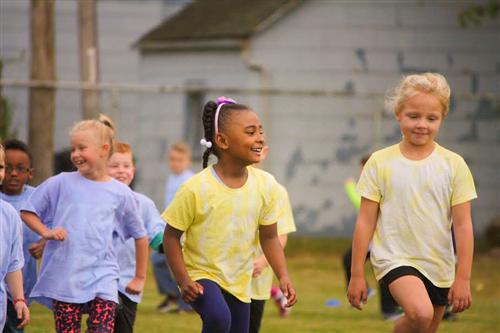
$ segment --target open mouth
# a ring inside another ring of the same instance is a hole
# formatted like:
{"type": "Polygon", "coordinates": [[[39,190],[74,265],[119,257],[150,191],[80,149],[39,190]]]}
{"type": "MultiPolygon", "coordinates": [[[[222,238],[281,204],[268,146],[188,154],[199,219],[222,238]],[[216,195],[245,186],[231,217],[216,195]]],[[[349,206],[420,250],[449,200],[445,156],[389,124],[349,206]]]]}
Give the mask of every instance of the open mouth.
{"type": "Polygon", "coordinates": [[[257,148],[251,148],[251,151],[258,153],[261,153],[263,148],[261,147],[257,148]]]}

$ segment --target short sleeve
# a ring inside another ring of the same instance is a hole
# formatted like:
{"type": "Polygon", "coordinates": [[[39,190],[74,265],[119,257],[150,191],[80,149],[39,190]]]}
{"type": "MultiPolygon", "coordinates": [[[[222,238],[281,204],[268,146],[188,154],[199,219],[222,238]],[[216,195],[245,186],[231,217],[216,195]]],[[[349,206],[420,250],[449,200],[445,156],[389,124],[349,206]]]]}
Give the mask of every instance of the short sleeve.
{"type": "Polygon", "coordinates": [[[144,201],[143,216],[142,216],[146,230],[149,242],[151,243],[155,237],[159,234],[163,234],[165,227],[165,223],[162,219],[153,201],[147,198],[144,201]]]}
{"type": "Polygon", "coordinates": [[[20,211],[25,211],[33,213],[37,215],[44,225],[48,225],[53,219],[54,212],[54,208],[53,203],[58,202],[59,191],[59,187],[60,183],[57,176],[48,179],[37,187],[36,188],[31,195],[28,200],[26,200],[20,208],[20,211]]]}
{"type": "Polygon", "coordinates": [[[294,220],[293,213],[288,193],[284,187],[280,186],[280,190],[281,196],[280,200],[283,202],[283,211],[282,218],[278,222],[278,235],[283,235],[291,233],[296,231],[296,228],[294,220]]]}
{"type": "Polygon", "coordinates": [[[357,185],[356,189],[360,196],[379,203],[382,197],[379,176],[380,171],[375,158],[373,154],[367,162],[364,167],[357,185]]]}
{"type": "Polygon", "coordinates": [[[173,200],[161,216],[166,223],[172,227],[178,230],[185,231],[190,227],[194,220],[196,208],[196,197],[192,190],[186,185],[182,185],[173,200]]]}
{"type": "Polygon", "coordinates": [[[123,199],[121,207],[118,212],[118,222],[122,227],[125,238],[133,237],[135,239],[141,238],[146,236],[146,231],[139,215],[138,211],[137,203],[131,191],[127,191],[127,192],[123,199]]]}
{"type": "Polygon", "coordinates": [[[22,244],[23,240],[22,235],[22,222],[20,218],[13,208],[12,211],[15,213],[10,213],[9,216],[10,222],[13,226],[11,235],[13,242],[12,242],[10,259],[7,268],[7,272],[12,272],[17,271],[23,268],[24,264],[24,258],[22,244]]]}
{"type": "Polygon", "coordinates": [[[266,193],[264,193],[264,205],[261,211],[259,219],[259,225],[270,225],[278,222],[282,218],[284,205],[283,200],[280,200],[280,186],[272,176],[268,175],[267,182],[264,186],[266,193]]]}
{"type": "Polygon", "coordinates": [[[452,184],[451,207],[471,200],[477,198],[473,177],[465,161],[461,157],[457,162],[454,167],[454,174],[452,184]]]}

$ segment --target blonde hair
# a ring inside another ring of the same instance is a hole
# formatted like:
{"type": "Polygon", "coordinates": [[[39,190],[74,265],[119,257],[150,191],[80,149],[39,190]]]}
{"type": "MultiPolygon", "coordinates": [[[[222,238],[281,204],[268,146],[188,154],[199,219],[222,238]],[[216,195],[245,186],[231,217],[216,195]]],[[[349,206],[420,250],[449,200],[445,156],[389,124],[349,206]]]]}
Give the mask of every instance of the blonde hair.
{"type": "Polygon", "coordinates": [[[0,155],[4,161],[5,163],[5,150],[2,144],[0,144],[0,155]]]}
{"type": "Polygon", "coordinates": [[[83,131],[93,131],[96,135],[97,140],[99,145],[109,144],[109,152],[108,157],[112,155],[114,147],[115,127],[111,119],[107,115],[100,114],[98,119],[83,120],[75,124],[70,131],[70,136],[73,136],[75,133],[83,131]]]}
{"type": "Polygon", "coordinates": [[[181,142],[177,142],[170,147],[170,151],[176,151],[185,155],[191,158],[191,150],[189,146],[185,143],[181,142]]]}
{"type": "Polygon", "coordinates": [[[445,77],[438,73],[432,73],[428,72],[426,73],[409,75],[402,78],[400,82],[393,91],[387,94],[385,100],[385,105],[387,109],[397,114],[401,112],[407,100],[419,93],[424,93],[433,95],[438,99],[442,107],[443,116],[446,116],[449,111],[450,97],[451,91],[448,83],[445,77]]]}

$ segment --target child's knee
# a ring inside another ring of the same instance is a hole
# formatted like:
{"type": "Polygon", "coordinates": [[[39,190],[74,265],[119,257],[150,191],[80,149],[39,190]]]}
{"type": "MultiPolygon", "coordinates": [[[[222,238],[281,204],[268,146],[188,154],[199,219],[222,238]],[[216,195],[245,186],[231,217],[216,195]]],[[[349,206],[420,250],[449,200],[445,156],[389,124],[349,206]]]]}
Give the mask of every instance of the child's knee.
{"type": "Polygon", "coordinates": [[[405,315],[411,323],[413,327],[420,328],[426,328],[430,326],[432,322],[434,316],[434,312],[432,307],[419,305],[411,308],[412,309],[405,309],[405,315]]]}

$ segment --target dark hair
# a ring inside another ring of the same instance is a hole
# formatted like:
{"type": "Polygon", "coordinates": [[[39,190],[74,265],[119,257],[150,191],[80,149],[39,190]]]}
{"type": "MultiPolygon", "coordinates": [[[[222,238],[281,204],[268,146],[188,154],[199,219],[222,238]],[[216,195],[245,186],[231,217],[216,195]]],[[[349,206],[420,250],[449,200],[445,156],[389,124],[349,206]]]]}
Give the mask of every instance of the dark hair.
{"type": "Polygon", "coordinates": [[[364,166],[369,159],[371,155],[367,155],[363,156],[360,160],[361,167],[362,166],[364,166]]]}
{"type": "Polygon", "coordinates": [[[30,163],[31,166],[32,162],[32,156],[29,148],[27,144],[22,141],[15,139],[11,139],[4,141],[3,145],[5,151],[10,150],[18,150],[23,152],[28,156],[30,163]]]}
{"type": "MultiPolygon", "coordinates": [[[[207,167],[210,154],[214,154],[215,156],[219,157],[214,141],[215,137],[215,126],[214,122],[215,114],[217,108],[217,104],[213,101],[208,101],[205,105],[203,109],[202,120],[204,131],[204,138],[212,143],[212,147],[206,149],[203,154],[203,168],[207,167]]],[[[242,104],[224,104],[221,108],[219,112],[218,119],[218,125],[219,131],[223,131],[225,127],[232,111],[250,110],[249,107],[242,104]]]]}

